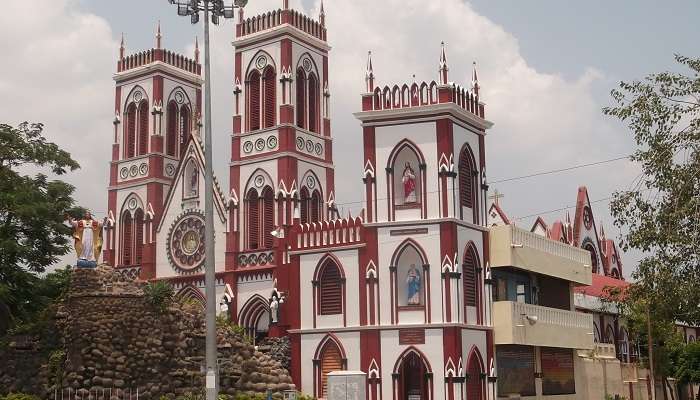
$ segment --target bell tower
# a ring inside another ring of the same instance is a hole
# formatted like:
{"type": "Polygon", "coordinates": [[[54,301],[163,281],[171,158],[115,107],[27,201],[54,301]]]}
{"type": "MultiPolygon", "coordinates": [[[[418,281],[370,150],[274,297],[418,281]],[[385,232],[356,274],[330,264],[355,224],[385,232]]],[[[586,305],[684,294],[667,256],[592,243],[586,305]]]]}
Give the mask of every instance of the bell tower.
{"type": "Polygon", "coordinates": [[[270,233],[279,227],[291,225],[296,215],[303,224],[327,220],[334,209],[334,176],[329,112],[328,65],[329,47],[326,40],[325,16],[322,5],[318,21],[289,8],[288,1],[284,0],[281,9],[245,19],[241,8],[236,28],[235,53],[234,109],[230,172],[231,226],[227,240],[227,268],[233,269],[279,265],[278,256],[274,254],[275,237],[270,233]]]}
{"type": "Polygon", "coordinates": [[[198,116],[201,109],[201,68],[198,47],[192,60],[161,47],[162,37],[159,23],[154,48],[129,55],[125,55],[125,46],[122,38],[115,76],[115,111],[110,179],[108,191],[108,219],[104,250],[104,261],[114,267],[131,269],[130,274],[146,279],[155,277],[155,228],[162,215],[164,202],[180,163],[181,157],[190,136],[198,134],[198,116]]]}

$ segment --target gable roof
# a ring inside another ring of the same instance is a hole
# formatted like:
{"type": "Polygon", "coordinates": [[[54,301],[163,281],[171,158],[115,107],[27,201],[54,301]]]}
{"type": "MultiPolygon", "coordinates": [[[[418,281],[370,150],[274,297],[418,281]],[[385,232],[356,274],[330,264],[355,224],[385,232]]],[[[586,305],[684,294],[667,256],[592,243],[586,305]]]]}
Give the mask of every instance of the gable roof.
{"type": "Polygon", "coordinates": [[[489,208],[489,216],[493,213],[501,219],[506,225],[510,225],[512,223],[511,222],[506,214],[501,208],[499,204],[495,202],[492,202],[490,207],[489,208]]]}
{"type": "Polygon", "coordinates": [[[606,289],[607,287],[624,289],[631,285],[630,283],[620,279],[616,279],[612,277],[598,274],[592,274],[592,282],[590,286],[580,286],[574,287],[574,291],[582,294],[597,297],[599,298],[607,296],[606,289]]]}

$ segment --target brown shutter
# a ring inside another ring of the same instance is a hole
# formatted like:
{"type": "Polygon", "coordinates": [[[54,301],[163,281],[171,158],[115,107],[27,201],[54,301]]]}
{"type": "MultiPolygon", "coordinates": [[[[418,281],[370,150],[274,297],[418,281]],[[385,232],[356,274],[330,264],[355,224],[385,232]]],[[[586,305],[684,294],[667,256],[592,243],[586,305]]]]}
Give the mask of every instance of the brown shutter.
{"type": "Polygon", "coordinates": [[[309,77],[308,90],[309,126],[309,130],[312,132],[318,132],[317,123],[318,92],[318,86],[317,79],[313,73],[309,77]]]}
{"type": "Polygon", "coordinates": [[[139,107],[139,155],[145,155],[148,151],[148,141],[150,136],[148,131],[149,119],[149,109],[147,100],[141,100],[139,107]]]}
{"type": "Polygon", "coordinates": [[[260,75],[255,71],[250,75],[249,92],[249,124],[250,130],[256,130],[260,129],[260,75]]]}
{"type": "Polygon", "coordinates": [[[320,314],[324,315],[341,314],[342,312],[342,285],[340,272],[338,266],[331,261],[328,261],[321,274],[320,281],[320,314]]]}
{"type": "Polygon", "coordinates": [[[297,126],[303,128],[305,127],[305,118],[306,114],[305,110],[306,104],[305,81],[305,76],[303,70],[299,69],[296,75],[296,106],[297,126]]]}
{"type": "Polygon", "coordinates": [[[187,143],[190,137],[191,124],[190,113],[188,106],[182,106],[180,110],[180,127],[182,134],[181,157],[183,156],[186,148],[187,143]]]}
{"type": "Polygon", "coordinates": [[[122,222],[122,238],[121,242],[122,258],[122,264],[128,266],[132,265],[132,244],[133,246],[132,237],[132,219],[128,211],[124,216],[122,222]]]}
{"type": "Polygon", "coordinates": [[[310,208],[311,220],[312,222],[316,222],[320,221],[320,210],[321,204],[320,195],[318,191],[314,191],[312,195],[310,208]]]}
{"type": "Polygon", "coordinates": [[[328,374],[330,372],[342,370],[342,358],[339,348],[333,343],[328,342],[325,347],[322,354],[321,361],[322,398],[327,398],[328,374]]]}
{"type": "Polygon", "coordinates": [[[264,85],[264,91],[265,95],[264,99],[265,103],[264,116],[264,126],[267,128],[275,125],[276,95],[276,75],[273,68],[269,67],[265,72],[264,85]]]}
{"type": "Polygon", "coordinates": [[[465,306],[477,306],[476,295],[476,261],[473,249],[470,246],[466,251],[464,258],[463,271],[463,282],[464,302],[465,306]]]}
{"type": "Polygon", "coordinates": [[[142,261],[143,251],[144,222],[144,216],[143,211],[139,209],[135,215],[135,228],[134,251],[134,265],[141,265],[142,261]]]}
{"type": "Polygon", "coordinates": [[[263,217],[263,230],[262,234],[264,243],[264,247],[268,249],[273,246],[273,237],[270,233],[275,229],[274,214],[274,195],[271,188],[267,187],[263,192],[263,208],[264,212],[263,217]]]}
{"type": "Polygon", "coordinates": [[[124,142],[125,150],[125,157],[130,158],[135,156],[136,129],[136,105],[132,102],[127,109],[127,120],[126,133],[124,142]]]}
{"type": "Polygon", "coordinates": [[[473,208],[473,168],[470,154],[466,148],[461,155],[459,163],[459,174],[460,196],[460,204],[465,207],[473,208]]]}
{"type": "Polygon", "coordinates": [[[259,203],[257,193],[252,188],[247,197],[248,214],[247,219],[248,225],[247,229],[248,239],[248,249],[259,249],[259,203]]]}
{"type": "Polygon", "coordinates": [[[166,142],[166,151],[167,155],[174,156],[176,155],[177,141],[177,123],[178,119],[177,112],[177,105],[173,100],[168,104],[167,113],[166,142]]]}
{"type": "Polygon", "coordinates": [[[300,200],[300,214],[301,224],[310,222],[308,215],[309,199],[309,195],[308,191],[305,186],[301,191],[300,200]]]}

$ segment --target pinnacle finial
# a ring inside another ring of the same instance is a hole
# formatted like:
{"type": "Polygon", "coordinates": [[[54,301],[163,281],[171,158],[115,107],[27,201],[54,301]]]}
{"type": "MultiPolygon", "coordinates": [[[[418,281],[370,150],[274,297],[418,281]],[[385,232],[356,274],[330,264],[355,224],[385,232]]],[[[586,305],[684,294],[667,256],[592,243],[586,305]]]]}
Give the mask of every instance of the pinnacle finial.
{"type": "Polygon", "coordinates": [[[195,62],[198,63],[199,63],[200,53],[198,41],[198,36],[195,36],[195,48],[194,52],[195,62]]]}
{"type": "Polygon", "coordinates": [[[289,9],[289,0],[283,0],[283,9],[285,10],[289,9]]]}
{"type": "Polygon", "coordinates": [[[480,86],[478,82],[477,67],[476,61],[473,62],[472,83],[472,89],[475,95],[479,97],[479,92],[480,86]]]}
{"type": "Polygon", "coordinates": [[[367,92],[373,92],[374,88],[374,77],[372,61],[372,55],[371,51],[368,51],[368,56],[366,74],[367,92]]]}
{"type": "Polygon", "coordinates": [[[160,19],[157,24],[156,43],[156,47],[157,49],[161,49],[161,38],[162,40],[161,28],[160,19]]]}
{"type": "Polygon", "coordinates": [[[321,26],[325,26],[325,16],[324,5],[323,0],[321,0],[320,5],[319,21],[321,25],[321,26]]]}
{"type": "Polygon", "coordinates": [[[439,66],[440,82],[443,86],[448,84],[448,71],[449,69],[447,65],[446,54],[445,49],[445,45],[444,40],[441,44],[441,52],[439,66]]]}
{"type": "Polygon", "coordinates": [[[119,50],[119,54],[120,60],[124,58],[125,49],[125,45],[124,34],[122,31],[121,37],[121,41],[119,50]]]}

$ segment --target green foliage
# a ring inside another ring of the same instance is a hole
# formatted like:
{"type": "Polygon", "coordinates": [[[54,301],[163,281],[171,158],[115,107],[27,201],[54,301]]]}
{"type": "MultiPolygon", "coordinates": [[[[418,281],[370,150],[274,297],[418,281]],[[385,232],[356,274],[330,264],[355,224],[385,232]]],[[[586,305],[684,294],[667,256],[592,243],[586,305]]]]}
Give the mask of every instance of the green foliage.
{"type": "Polygon", "coordinates": [[[248,335],[244,327],[238,325],[231,321],[226,316],[219,314],[221,315],[217,315],[216,320],[217,327],[225,329],[232,333],[241,336],[248,344],[253,344],[253,338],[248,335]]]}
{"type": "Polygon", "coordinates": [[[312,396],[299,392],[297,394],[297,400],[314,400],[316,399],[312,396]]]}
{"type": "Polygon", "coordinates": [[[161,312],[164,312],[173,301],[175,296],[173,287],[167,281],[155,281],[147,284],[144,288],[144,293],[148,303],[161,312]]]}
{"type": "Polygon", "coordinates": [[[48,366],[49,378],[50,384],[55,385],[55,387],[61,388],[64,369],[64,365],[66,360],[66,355],[65,351],[61,350],[56,350],[51,352],[48,359],[48,366]]]}
{"type": "Polygon", "coordinates": [[[642,170],[640,177],[629,189],[615,192],[610,208],[617,226],[626,228],[627,232],[622,239],[621,245],[624,250],[632,248],[646,252],[633,276],[637,282],[627,294],[626,302],[640,304],[651,311],[651,319],[662,328],[678,320],[700,325],[700,253],[700,180],[700,59],[675,56],[678,65],[686,70],[686,74],[665,72],[650,75],[642,81],[622,82],[619,88],[611,92],[615,106],[603,108],[603,112],[628,124],[638,146],[631,159],[639,164],[642,170]]]}
{"type": "Polygon", "coordinates": [[[252,394],[244,392],[237,392],[233,398],[233,400],[266,400],[267,398],[266,394],[258,393],[252,394]]]}
{"type": "Polygon", "coordinates": [[[33,289],[37,279],[35,274],[44,272],[47,267],[55,263],[70,250],[70,228],[64,224],[64,214],[74,209],[73,187],[63,181],[50,179],[41,172],[33,176],[25,175],[19,171],[48,169],[53,174],[60,175],[79,168],[78,163],[56,145],[47,141],[42,135],[43,125],[23,123],[16,128],[0,123],[0,266],[0,334],[7,326],[9,321],[24,318],[32,312],[33,289]]]}
{"type": "Polygon", "coordinates": [[[696,342],[692,343],[689,343],[682,348],[679,354],[674,373],[675,378],[679,380],[680,383],[700,383],[700,342],[696,342]]]}
{"type": "Polygon", "coordinates": [[[39,397],[33,395],[22,393],[11,393],[4,397],[0,396],[0,400],[40,400],[39,397]]]}

